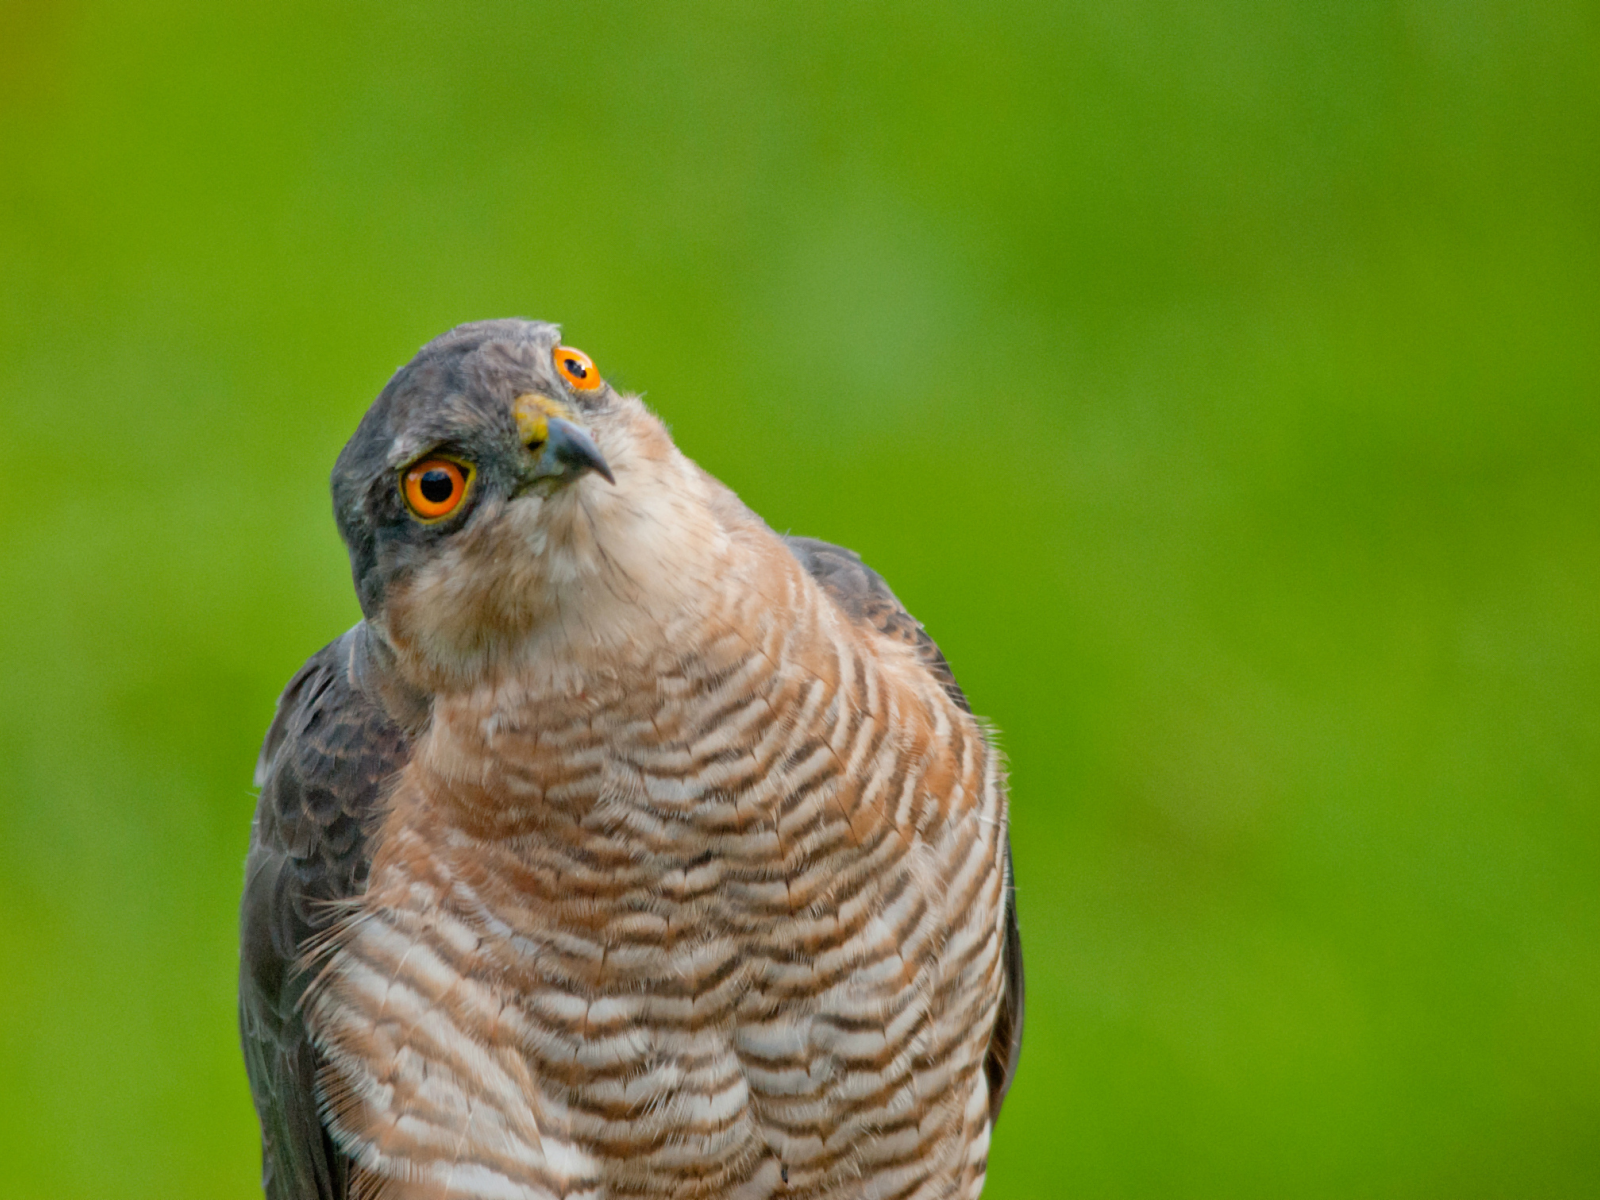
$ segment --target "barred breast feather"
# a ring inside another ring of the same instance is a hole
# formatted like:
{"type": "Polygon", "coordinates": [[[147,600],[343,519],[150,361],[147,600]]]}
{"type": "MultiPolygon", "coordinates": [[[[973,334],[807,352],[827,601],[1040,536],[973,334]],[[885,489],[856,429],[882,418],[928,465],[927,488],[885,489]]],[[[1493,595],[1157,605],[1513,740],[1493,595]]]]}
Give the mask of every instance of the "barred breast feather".
{"type": "Polygon", "coordinates": [[[932,642],[859,558],[823,543],[778,539],[763,528],[750,537],[749,570],[687,614],[599,662],[560,662],[434,699],[430,720],[395,760],[381,800],[369,803],[365,886],[347,886],[342,918],[304,945],[298,1032],[316,1063],[316,1102],[328,1132],[326,1190],[281,1194],[451,1198],[976,1198],[983,1185],[991,1129],[1015,1065],[1023,999],[1005,833],[1003,765],[932,642]]]}

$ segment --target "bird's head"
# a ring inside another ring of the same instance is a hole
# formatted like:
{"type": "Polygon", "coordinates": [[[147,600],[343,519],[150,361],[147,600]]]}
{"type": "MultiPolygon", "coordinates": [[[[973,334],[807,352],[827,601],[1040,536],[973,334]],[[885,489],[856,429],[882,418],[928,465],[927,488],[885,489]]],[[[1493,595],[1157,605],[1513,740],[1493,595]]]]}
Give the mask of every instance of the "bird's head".
{"type": "Polygon", "coordinates": [[[538,637],[582,630],[600,636],[609,610],[650,602],[638,580],[657,575],[639,553],[662,555],[707,537],[698,470],[677,452],[661,423],[636,398],[615,392],[584,353],[561,346],[556,325],[500,319],[461,326],[427,344],[385,387],[340,455],[331,478],[336,518],[349,551],[358,597],[367,620],[391,643],[408,675],[429,690],[470,685],[511,664],[538,637]]]}

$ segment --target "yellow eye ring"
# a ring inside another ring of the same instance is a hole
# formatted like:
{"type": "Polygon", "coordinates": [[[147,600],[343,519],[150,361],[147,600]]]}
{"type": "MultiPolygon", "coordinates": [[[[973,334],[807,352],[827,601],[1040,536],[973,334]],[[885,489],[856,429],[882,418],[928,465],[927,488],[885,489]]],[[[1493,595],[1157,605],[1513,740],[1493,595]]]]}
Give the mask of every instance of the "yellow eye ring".
{"type": "Polygon", "coordinates": [[[402,491],[408,505],[419,518],[429,521],[442,519],[456,510],[466,495],[472,476],[472,469],[447,459],[434,457],[425,459],[408,468],[403,476],[402,491]]]}
{"type": "Polygon", "coordinates": [[[574,390],[582,392],[597,390],[603,384],[600,375],[592,360],[581,351],[560,345],[553,352],[554,363],[559,374],[574,390]]]}

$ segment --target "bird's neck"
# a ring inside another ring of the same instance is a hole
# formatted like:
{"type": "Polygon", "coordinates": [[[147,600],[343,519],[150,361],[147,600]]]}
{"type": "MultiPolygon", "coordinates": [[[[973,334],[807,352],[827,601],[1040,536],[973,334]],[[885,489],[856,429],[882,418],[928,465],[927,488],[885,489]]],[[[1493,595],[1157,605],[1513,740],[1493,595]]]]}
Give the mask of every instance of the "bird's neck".
{"type": "Polygon", "coordinates": [[[624,636],[599,636],[593,631],[532,641],[519,671],[434,698],[431,726],[419,744],[412,777],[425,811],[477,836],[499,839],[529,836],[551,824],[587,820],[602,799],[631,796],[647,810],[665,802],[637,788],[637,765],[660,756],[708,754],[714,762],[730,751],[717,740],[730,735],[717,723],[702,729],[705,715],[741,698],[762,721],[788,721],[811,694],[810,687],[839,674],[837,650],[825,644],[824,627],[832,611],[786,548],[765,528],[750,531],[741,564],[698,595],[697,602],[653,613],[636,607],[624,636]]]}

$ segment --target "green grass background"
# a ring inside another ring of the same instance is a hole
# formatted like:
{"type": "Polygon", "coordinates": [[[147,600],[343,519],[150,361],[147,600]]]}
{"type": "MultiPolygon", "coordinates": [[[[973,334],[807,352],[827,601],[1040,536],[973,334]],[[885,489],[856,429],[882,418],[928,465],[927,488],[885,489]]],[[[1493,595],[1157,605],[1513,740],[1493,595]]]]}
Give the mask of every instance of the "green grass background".
{"type": "Polygon", "coordinates": [[[622,386],[646,391],[686,449],[777,526],[856,546],[930,627],[1009,751],[1030,1013],[1021,1070],[992,1154],[991,1197],[1561,1197],[1600,1194],[1600,18],[1585,2],[1251,2],[348,5],[5,2],[0,21],[0,1191],[19,1198],[253,1196],[257,1142],[234,1029],[235,918],[257,743],[289,673],[358,616],[325,490],[330,463],[371,397],[423,341],[459,321],[514,313],[553,319],[622,386]]]}

